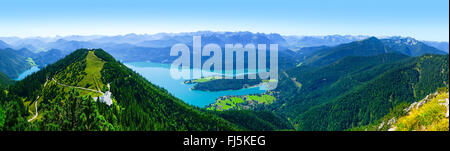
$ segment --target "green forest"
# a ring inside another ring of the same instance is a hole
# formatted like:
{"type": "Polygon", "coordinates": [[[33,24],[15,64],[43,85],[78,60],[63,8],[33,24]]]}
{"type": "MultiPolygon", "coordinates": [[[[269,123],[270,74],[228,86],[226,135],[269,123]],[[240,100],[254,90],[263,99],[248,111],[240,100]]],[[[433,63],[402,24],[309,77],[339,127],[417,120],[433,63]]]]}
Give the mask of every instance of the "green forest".
{"type": "Polygon", "coordinates": [[[344,130],[355,127],[369,124],[381,118],[398,106],[404,104],[409,104],[425,97],[426,95],[436,91],[440,87],[448,87],[448,55],[424,55],[419,57],[409,58],[401,55],[393,54],[386,54],[373,57],[347,57],[329,65],[319,68],[311,68],[305,67],[288,72],[290,76],[297,77],[298,81],[303,85],[301,89],[293,87],[294,83],[289,79],[285,77],[281,79],[281,83],[278,89],[281,94],[277,97],[278,101],[271,106],[271,109],[280,114],[289,117],[298,130],[305,130],[309,131],[322,130],[344,130]],[[358,65],[353,64],[354,60],[360,60],[358,65]]]}

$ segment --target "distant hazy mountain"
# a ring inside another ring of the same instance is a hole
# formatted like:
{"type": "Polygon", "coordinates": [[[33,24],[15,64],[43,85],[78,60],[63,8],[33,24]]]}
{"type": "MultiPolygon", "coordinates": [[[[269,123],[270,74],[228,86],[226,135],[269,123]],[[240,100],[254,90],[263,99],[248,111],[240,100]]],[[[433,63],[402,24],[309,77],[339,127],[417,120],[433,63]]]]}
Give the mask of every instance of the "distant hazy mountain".
{"type": "Polygon", "coordinates": [[[330,35],[326,36],[283,36],[283,37],[291,47],[303,47],[324,46],[335,46],[340,44],[347,43],[351,42],[368,38],[370,36],[359,36],[343,35],[345,36],[339,35],[330,35]]]}
{"type": "Polygon", "coordinates": [[[4,42],[0,40],[0,49],[3,49],[11,47],[10,46],[4,42]]]}
{"type": "MultiPolygon", "coordinates": [[[[340,44],[348,43],[369,38],[369,36],[355,36],[347,35],[343,36],[339,35],[329,35],[327,36],[283,36],[283,37],[286,41],[290,47],[290,48],[295,50],[299,48],[305,47],[326,46],[336,46],[340,44]]],[[[409,37],[401,37],[396,36],[392,37],[383,37],[383,39],[403,40],[407,40],[406,41],[402,41],[402,43],[408,43],[407,41],[409,40],[411,46],[414,43],[419,43],[418,46],[421,47],[425,44],[430,46],[433,47],[437,48],[437,49],[448,53],[449,51],[449,43],[447,42],[424,41],[419,41],[409,37]]]]}
{"type": "Polygon", "coordinates": [[[240,43],[244,45],[252,43],[253,44],[279,44],[279,50],[285,50],[286,43],[280,34],[269,34],[245,32],[214,32],[204,31],[202,32],[171,34],[159,34],[158,40],[148,40],[139,42],[134,44],[128,43],[98,43],[91,42],[93,48],[102,48],[109,53],[118,59],[126,62],[131,61],[150,61],[154,62],[169,63],[178,57],[171,57],[169,52],[171,47],[175,44],[180,43],[186,44],[188,46],[192,49],[193,36],[201,36],[202,47],[209,43],[214,43],[220,45],[223,49],[225,44],[235,44],[240,43]]]}
{"type": "MultiPolygon", "coordinates": [[[[299,48],[303,47],[326,46],[335,46],[341,44],[360,40],[368,38],[369,36],[336,35],[318,36],[284,36],[274,33],[269,34],[246,32],[224,32],[202,31],[196,32],[174,33],[142,34],[132,34],[112,36],[93,35],[85,36],[75,35],[60,37],[62,36],[50,37],[31,37],[27,38],[11,37],[0,37],[0,39],[15,49],[26,48],[34,52],[49,50],[53,48],[71,52],[83,46],[97,47],[98,48],[102,47],[106,44],[128,44],[141,47],[149,47],[156,48],[171,47],[172,45],[177,43],[192,44],[192,36],[202,36],[203,43],[216,43],[220,45],[226,43],[241,43],[245,44],[250,43],[274,43],[278,44],[282,47],[299,48]],[[70,42],[69,46],[60,46],[65,45],[70,42]]],[[[444,51],[448,52],[448,42],[439,42],[425,41],[425,43],[444,51]]]]}
{"type": "Polygon", "coordinates": [[[435,48],[427,45],[423,43],[412,38],[408,38],[394,37],[387,39],[379,39],[374,37],[370,37],[370,38],[336,46],[318,50],[311,55],[306,57],[304,63],[309,65],[318,66],[326,65],[347,56],[369,56],[381,54],[386,53],[399,53],[410,56],[419,56],[425,54],[446,54],[446,53],[435,48]]]}
{"type": "Polygon", "coordinates": [[[385,46],[382,41],[374,37],[372,37],[367,39],[344,44],[334,47],[326,48],[318,51],[313,55],[309,57],[304,63],[308,65],[315,66],[319,66],[326,65],[347,56],[371,56],[386,53],[394,52],[393,50],[385,46]]]}
{"type": "Polygon", "coordinates": [[[63,39],[69,41],[90,41],[96,39],[98,39],[106,36],[98,35],[92,35],[86,36],[76,35],[72,35],[70,36],[60,37],[56,37],[56,39],[52,41],[55,41],[59,39],[63,39]]]}
{"type": "Polygon", "coordinates": [[[419,41],[409,37],[405,38],[399,37],[392,37],[388,39],[382,39],[382,42],[393,50],[410,56],[419,56],[427,53],[432,54],[446,54],[446,53],[436,48],[427,45],[419,41]]]}
{"type": "Polygon", "coordinates": [[[43,67],[48,65],[54,63],[65,56],[65,55],[61,50],[55,49],[51,49],[51,50],[43,52],[36,53],[31,56],[37,65],[43,67]]]}
{"type": "Polygon", "coordinates": [[[74,50],[82,48],[91,48],[95,45],[90,42],[80,41],[76,41],[60,39],[59,40],[47,44],[47,49],[57,49],[61,50],[67,54],[74,51],[74,50]]]}
{"type": "Polygon", "coordinates": [[[422,42],[428,45],[436,48],[445,52],[449,53],[449,43],[447,42],[440,42],[428,41],[424,41],[422,42]]]}
{"type": "Polygon", "coordinates": [[[214,43],[219,45],[230,44],[235,44],[240,43],[244,45],[247,44],[278,44],[281,46],[287,45],[286,41],[281,35],[277,34],[251,33],[253,32],[219,32],[203,31],[188,33],[172,34],[165,34],[160,35],[160,39],[148,40],[137,44],[140,46],[150,46],[149,43],[153,45],[160,44],[164,46],[173,46],[167,44],[182,43],[189,45],[192,45],[192,36],[201,36],[203,45],[210,43],[214,43]],[[148,45],[141,45],[146,44],[148,45]]]}
{"type": "MultiPolygon", "coordinates": [[[[16,50],[24,48],[36,53],[48,51],[52,49],[56,49],[61,50],[62,54],[66,55],[77,49],[84,48],[102,48],[119,60],[127,62],[132,61],[149,61],[163,63],[169,63],[177,57],[169,57],[170,48],[175,44],[180,43],[187,44],[192,50],[192,41],[193,36],[202,36],[202,46],[210,43],[214,43],[219,45],[223,48],[225,44],[235,44],[239,43],[244,44],[278,44],[280,52],[289,49],[297,53],[288,52],[282,55],[292,55],[291,59],[299,61],[303,61],[310,57],[313,53],[322,49],[321,47],[330,47],[362,40],[368,38],[368,36],[335,35],[321,36],[284,36],[275,33],[267,34],[263,33],[241,32],[225,32],[200,31],[196,32],[176,33],[160,33],[151,35],[147,34],[132,34],[112,36],[103,36],[99,35],[85,36],[80,36],[76,35],[61,37],[32,37],[28,38],[8,37],[0,37],[4,42],[16,50]]],[[[383,41],[388,47],[399,50],[394,50],[411,56],[415,56],[427,53],[442,54],[440,50],[438,51],[427,45],[411,38],[393,37],[383,41]],[[402,44],[395,44],[398,40],[402,44]],[[412,41],[408,45],[408,39],[412,41]]]]}
{"type": "Polygon", "coordinates": [[[155,40],[143,41],[135,44],[138,46],[144,47],[161,48],[170,47],[176,44],[181,43],[182,43],[181,41],[174,39],[169,39],[165,40],[155,40]]]}
{"type": "MultiPolygon", "coordinates": [[[[47,47],[46,47],[48,43],[47,42],[49,41],[44,41],[39,38],[26,38],[24,39],[16,39],[9,42],[8,43],[11,47],[11,48],[16,49],[18,49],[16,50],[25,48],[33,52],[38,52],[47,50],[47,47]]],[[[12,39],[14,39],[13,37],[12,39]]]]}
{"type": "Polygon", "coordinates": [[[8,37],[0,37],[0,40],[2,40],[9,44],[14,49],[19,49],[26,48],[33,52],[47,51],[53,49],[58,49],[67,54],[79,48],[112,48],[111,50],[105,49],[107,51],[115,51],[118,49],[134,49],[138,46],[141,51],[144,48],[151,50],[155,48],[169,48],[175,44],[182,43],[192,46],[192,36],[202,36],[202,45],[209,43],[215,43],[222,46],[225,44],[233,44],[240,43],[245,45],[250,43],[257,44],[277,44],[281,47],[287,46],[287,43],[281,35],[277,34],[252,33],[250,32],[222,32],[200,31],[199,32],[181,33],[171,34],[173,33],[161,33],[152,35],[142,34],[144,35],[133,34],[110,36],[102,36],[98,35],[88,36],[79,36],[75,35],[63,37],[32,37],[28,38],[8,37]]]}

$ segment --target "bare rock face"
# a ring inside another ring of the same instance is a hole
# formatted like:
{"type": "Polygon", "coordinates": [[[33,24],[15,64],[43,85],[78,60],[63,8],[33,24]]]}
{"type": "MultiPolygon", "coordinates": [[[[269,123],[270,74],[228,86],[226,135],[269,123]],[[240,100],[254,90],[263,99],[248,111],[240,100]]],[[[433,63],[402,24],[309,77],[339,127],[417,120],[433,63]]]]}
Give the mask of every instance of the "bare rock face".
{"type": "Polygon", "coordinates": [[[408,108],[404,109],[405,112],[409,112],[416,106],[418,102],[415,102],[411,104],[408,108]]]}
{"type": "Polygon", "coordinates": [[[447,109],[446,118],[449,118],[449,98],[446,98],[444,103],[440,104],[443,105],[445,105],[447,109]]]}
{"type": "Polygon", "coordinates": [[[382,123],[378,126],[378,130],[381,130],[385,124],[385,122],[383,120],[382,123]]]}
{"type": "Polygon", "coordinates": [[[408,116],[411,112],[411,111],[413,108],[418,109],[423,105],[429,101],[432,99],[430,98],[432,98],[438,94],[437,91],[436,93],[427,95],[425,98],[417,102],[412,103],[408,108],[404,109],[404,111],[408,113],[408,116]]]}
{"type": "Polygon", "coordinates": [[[398,118],[394,117],[388,121],[387,124],[388,125],[392,126],[387,130],[390,131],[395,131],[396,129],[396,127],[394,126],[397,121],[397,119],[398,118]]]}

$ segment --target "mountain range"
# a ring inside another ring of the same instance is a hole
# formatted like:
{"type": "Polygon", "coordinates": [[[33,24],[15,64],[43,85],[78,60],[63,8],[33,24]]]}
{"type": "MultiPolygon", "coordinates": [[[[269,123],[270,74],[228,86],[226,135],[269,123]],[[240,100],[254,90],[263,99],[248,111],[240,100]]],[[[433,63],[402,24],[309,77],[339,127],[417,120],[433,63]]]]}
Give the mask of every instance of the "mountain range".
{"type": "MultiPolygon", "coordinates": [[[[132,34],[113,36],[102,36],[98,35],[88,36],[42,37],[19,38],[15,37],[0,37],[4,42],[0,42],[0,49],[9,47],[15,50],[21,50],[25,49],[37,54],[43,52],[55,59],[44,62],[37,61],[39,57],[27,56],[33,58],[39,66],[51,63],[76,50],[82,48],[102,48],[117,59],[124,62],[147,61],[162,63],[171,63],[177,58],[169,55],[170,48],[175,44],[180,43],[187,44],[192,50],[192,36],[202,36],[202,46],[209,43],[215,43],[222,47],[228,43],[234,44],[239,43],[246,44],[250,43],[257,44],[272,44],[274,43],[279,45],[279,57],[286,61],[280,64],[281,68],[286,68],[297,65],[294,62],[298,62],[312,54],[317,50],[327,47],[334,47],[342,44],[359,41],[370,37],[368,36],[342,36],[338,35],[322,36],[283,36],[275,33],[269,34],[245,32],[221,32],[201,31],[197,32],[172,34],[170,33],[163,33],[151,35],[143,34],[145,35],[132,34]],[[295,55],[297,57],[289,57],[295,55]]],[[[447,42],[422,42],[412,38],[394,37],[389,37],[384,39],[381,39],[383,43],[392,49],[387,51],[402,51],[402,53],[408,53],[413,56],[422,55],[418,52],[425,53],[435,53],[444,54],[435,50],[441,50],[446,53],[445,46],[449,47],[447,42]],[[428,46],[427,44],[432,44],[439,47],[436,48],[428,46]],[[424,49],[423,51],[418,49],[424,49]]],[[[7,74],[12,78],[17,75],[7,74]]],[[[204,57],[203,61],[209,57],[204,57]]],[[[39,59],[43,61],[47,59],[39,59]]]]}
{"type": "Polygon", "coordinates": [[[314,53],[315,54],[307,57],[309,59],[304,62],[305,64],[316,65],[321,65],[328,64],[337,60],[343,57],[350,56],[371,56],[384,53],[399,53],[404,54],[410,56],[418,56],[429,53],[430,54],[446,54],[446,53],[435,48],[427,45],[421,42],[415,40],[411,38],[400,38],[398,37],[390,39],[378,39],[374,37],[371,37],[366,39],[358,41],[340,45],[333,47],[322,49],[314,53]]]}
{"type": "MultiPolygon", "coordinates": [[[[0,48],[5,47],[3,48],[9,47],[15,49],[19,49],[26,48],[34,52],[45,51],[52,49],[58,49],[68,51],[73,51],[77,49],[85,47],[98,48],[103,48],[108,45],[128,45],[137,47],[154,48],[163,48],[170,47],[177,43],[192,44],[192,36],[202,36],[205,43],[216,43],[220,45],[227,43],[244,43],[262,43],[260,44],[274,43],[278,44],[282,47],[290,48],[296,50],[305,47],[328,46],[335,46],[342,44],[365,39],[371,36],[360,35],[356,36],[348,35],[307,36],[287,36],[274,33],[269,34],[245,32],[224,32],[202,31],[197,32],[179,33],[161,33],[149,35],[150,34],[131,34],[112,36],[93,35],[89,36],[71,35],[73,36],[37,37],[30,37],[26,38],[12,37],[0,37],[0,48]]],[[[444,51],[448,53],[448,42],[420,41],[444,51]]],[[[383,39],[390,39],[396,37],[377,37],[383,39]]]]}
{"type": "Polygon", "coordinates": [[[291,47],[296,48],[310,47],[321,46],[335,46],[341,44],[365,39],[370,37],[369,36],[365,36],[359,35],[361,36],[341,35],[329,35],[327,36],[283,36],[283,37],[291,47]]]}

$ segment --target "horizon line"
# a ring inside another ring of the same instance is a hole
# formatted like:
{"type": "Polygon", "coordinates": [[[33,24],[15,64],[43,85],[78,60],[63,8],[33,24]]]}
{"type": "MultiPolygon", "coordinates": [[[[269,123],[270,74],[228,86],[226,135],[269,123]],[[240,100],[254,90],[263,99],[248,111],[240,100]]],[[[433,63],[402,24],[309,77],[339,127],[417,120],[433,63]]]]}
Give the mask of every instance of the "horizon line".
{"type": "Polygon", "coordinates": [[[197,30],[199,31],[179,32],[167,32],[145,33],[138,33],[132,32],[124,34],[73,34],[61,35],[37,36],[0,36],[0,38],[17,38],[21,39],[46,38],[48,39],[57,38],[61,39],[72,36],[87,36],[85,37],[92,36],[110,37],[119,36],[136,35],[141,36],[151,36],[161,34],[177,35],[178,34],[189,34],[202,32],[223,33],[241,33],[248,32],[254,34],[264,34],[266,35],[277,34],[283,37],[288,36],[293,36],[301,38],[302,37],[315,37],[336,36],[351,36],[358,37],[356,36],[371,37],[375,37],[379,39],[392,38],[392,37],[411,38],[415,39],[419,41],[441,42],[448,42],[450,41],[440,40],[428,40],[418,39],[411,36],[393,35],[382,35],[376,36],[372,35],[356,34],[307,34],[303,35],[299,34],[282,34],[274,32],[256,32],[240,30],[236,31],[224,31],[202,30],[197,30]]]}

